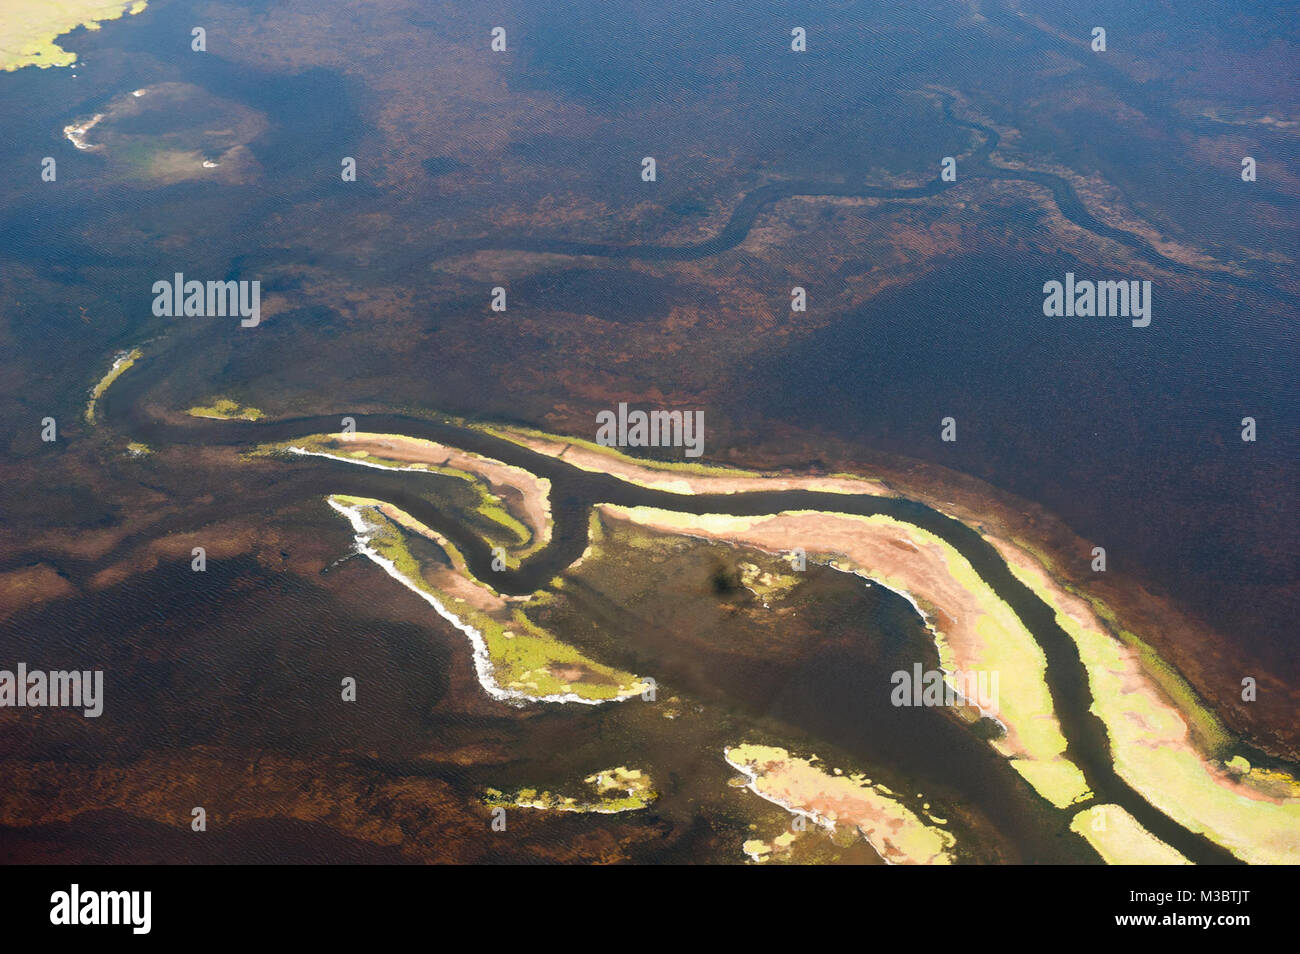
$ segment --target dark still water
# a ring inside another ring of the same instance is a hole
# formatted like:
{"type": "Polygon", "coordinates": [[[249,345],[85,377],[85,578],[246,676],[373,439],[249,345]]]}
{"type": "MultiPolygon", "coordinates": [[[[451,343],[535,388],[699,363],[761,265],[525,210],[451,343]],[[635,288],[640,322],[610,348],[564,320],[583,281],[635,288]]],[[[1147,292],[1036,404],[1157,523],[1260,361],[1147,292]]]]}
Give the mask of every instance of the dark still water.
{"type": "Polygon", "coordinates": [[[1299,368],[1295,326],[1275,300],[1234,289],[1231,294],[1193,295],[1155,281],[1151,324],[1142,329],[1119,317],[1048,318],[1042,314],[1042,284],[1072,271],[1080,278],[1108,279],[1114,273],[1064,256],[970,254],[950,261],[916,283],[887,293],[809,336],[792,350],[763,359],[738,379],[749,384],[732,407],[844,437],[864,447],[944,464],[1044,505],[1083,536],[1106,548],[1110,569],[1156,582],[1244,643],[1267,650],[1275,664],[1295,666],[1288,645],[1297,610],[1296,446],[1299,368]],[[957,441],[941,442],[941,419],[957,419],[957,441]],[[1258,441],[1243,442],[1241,421],[1249,416],[1257,421],[1258,441]]]}

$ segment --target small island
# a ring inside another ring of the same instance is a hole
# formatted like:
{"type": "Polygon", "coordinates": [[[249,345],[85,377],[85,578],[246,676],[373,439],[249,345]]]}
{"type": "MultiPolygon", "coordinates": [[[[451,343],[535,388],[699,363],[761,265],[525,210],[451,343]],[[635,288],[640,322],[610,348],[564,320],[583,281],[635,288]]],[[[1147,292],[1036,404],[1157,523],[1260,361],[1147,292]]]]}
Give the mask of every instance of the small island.
{"type": "Polygon", "coordinates": [[[191,407],[187,412],[190,416],[204,418],[226,420],[240,420],[255,421],[263,418],[263,412],[257,408],[243,406],[232,400],[223,397],[214,399],[209,405],[191,407]]]}

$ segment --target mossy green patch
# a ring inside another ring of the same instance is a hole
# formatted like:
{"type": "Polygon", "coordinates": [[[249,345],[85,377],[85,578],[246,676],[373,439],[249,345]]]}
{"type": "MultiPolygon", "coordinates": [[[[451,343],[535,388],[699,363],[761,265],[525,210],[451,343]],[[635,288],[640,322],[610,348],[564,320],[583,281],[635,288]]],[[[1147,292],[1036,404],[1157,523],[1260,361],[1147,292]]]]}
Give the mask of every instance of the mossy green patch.
{"type": "Polygon", "coordinates": [[[584,813],[612,814],[639,810],[647,807],[659,798],[649,775],[640,770],[621,766],[594,773],[582,780],[587,792],[577,795],[568,795],[530,788],[525,788],[508,795],[496,789],[486,789],[483,802],[490,807],[524,807],[542,810],[584,813]]]}
{"type": "Polygon", "coordinates": [[[209,405],[191,407],[186,413],[195,417],[228,420],[242,420],[255,421],[261,419],[264,415],[262,411],[254,407],[244,406],[228,398],[220,397],[212,400],[209,405]]]}
{"type": "Polygon", "coordinates": [[[129,351],[119,353],[108,371],[92,389],[91,396],[86,409],[85,416],[87,423],[93,426],[96,422],[96,406],[98,401],[113,383],[123,374],[141,357],[142,353],[140,349],[136,348],[129,351]]]}
{"type": "Polygon", "coordinates": [[[782,573],[764,569],[753,563],[741,561],[738,565],[741,585],[751,592],[765,605],[783,599],[799,585],[801,578],[795,573],[782,573]]]}
{"type": "Polygon", "coordinates": [[[451,543],[404,512],[381,501],[338,494],[330,499],[345,507],[356,508],[365,513],[367,545],[389,562],[409,585],[431,596],[460,622],[473,628],[482,639],[495,683],[506,692],[533,699],[571,695],[586,701],[610,701],[640,694],[646,687],[634,675],[597,663],[573,647],[562,642],[527,616],[526,609],[542,604],[550,597],[542,592],[525,601],[506,601],[471,575],[462,556],[451,543]],[[426,560],[411,551],[416,539],[433,542],[446,561],[440,568],[432,557],[426,560]],[[450,578],[454,574],[469,590],[450,578]]]}

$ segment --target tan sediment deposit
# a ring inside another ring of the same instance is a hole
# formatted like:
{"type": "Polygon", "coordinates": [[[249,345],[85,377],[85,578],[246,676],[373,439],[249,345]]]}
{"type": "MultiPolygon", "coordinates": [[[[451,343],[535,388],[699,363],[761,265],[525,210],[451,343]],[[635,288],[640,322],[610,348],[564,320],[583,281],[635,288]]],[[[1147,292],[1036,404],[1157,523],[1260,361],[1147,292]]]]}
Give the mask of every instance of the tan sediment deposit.
{"type": "Polygon", "coordinates": [[[206,561],[227,559],[246,554],[253,556],[264,568],[277,569],[284,567],[280,551],[286,539],[284,530],[269,524],[237,519],[209,525],[201,530],[168,533],[131,548],[94,573],[88,581],[88,589],[98,591],[120,584],[137,575],[150,572],[165,563],[191,564],[195,548],[202,547],[206,561]]]}
{"type": "Polygon", "coordinates": [[[6,618],[18,612],[45,602],[73,595],[77,592],[76,587],[61,575],[50,565],[43,563],[7,572],[0,573],[0,619],[6,618]]]}
{"type": "Polygon", "coordinates": [[[524,553],[530,553],[545,546],[551,539],[552,528],[549,480],[494,459],[433,441],[400,435],[357,432],[318,436],[288,442],[288,446],[295,446],[353,463],[368,463],[375,466],[420,469],[481,479],[498,502],[522,522],[532,539],[524,553]]]}
{"type": "Polygon", "coordinates": [[[951,833],[912,811],[886,787],[855,773],[836,774],[821,766],[815,756],[806,758],[793,755],[784,748],[766,745],[744,744],[727,748],[723,756],[730,765],[747,777],[749,790],[793,813],[807,817],[816,824],[832,830],[845,827],[855,828],[885,862],[900,864],[950,864],[956,840],[951,833]]]}
{"type": "Polygon", "coordinates": [[[890,489],[878,481],[851,475],[805,476],[782,474],[759,474],[710,465],[645,461],[630,457],[614,449],[575,439],[561,438],[522,428],[495,426],[483,429],[496,436],[565,462],[584,471],[609,474],[627,482],[652,489],[681,494],[724,494],[763,491],[801,490],[847,494],[892,495],[890,489]]]}
{"type": "Polygon", "coordinates": [[[506,491],[513,490],[519,495],[521,515],[537,540],[549,541],[551,531],[550,482],[521,468],[508,465],[494,459],[431,441],[395,435],[354,433],[339,436],[340,442],[355,451],[363,451],[374,456],[405,462],[435,464],[467,471],[483,478],[497,496],[504,496],[506,491]]]}
{"type": "Polygon", "coordinates": [[[1154,836],[1120,806],[1112,804],[1099,804],[1078,812],[1071,821],[1071,828],[1086,839],[1109,864],[1142,865],[1185,865],[1190,863],[1183,855],[1154,836]]]}

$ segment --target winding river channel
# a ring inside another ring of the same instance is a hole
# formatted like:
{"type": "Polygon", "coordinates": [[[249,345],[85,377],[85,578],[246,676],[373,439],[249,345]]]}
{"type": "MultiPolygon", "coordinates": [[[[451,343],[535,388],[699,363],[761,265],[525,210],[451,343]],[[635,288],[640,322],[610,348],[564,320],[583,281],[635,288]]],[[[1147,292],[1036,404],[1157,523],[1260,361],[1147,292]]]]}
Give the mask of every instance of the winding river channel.
{"type": "MultiPolygon", "coordinates": [[[[196,419],[172,424],[148,415],[143,399],[164,358],[156,349],[102,397],[103,424],[155,448],[179,445],[246,447],[338,431],[342,415],[353,417],[358,431],[397,434],[436,441],[515,465],[551,482],[552,540],[515,570],[490,573],[492,556],[488,544],[418,494],[410,476],[361,468],[317,458],[291,484],[304,498],[325,493],[350,493],[385,499],[447,537],[462,551],[472,572],[506,594],[529,594],[543,588],[585,551],[591,508],[599,503],[652,507],[693,514],[764,515],[792,509],[887,516],[933,532],[957,550],[1021,620],[1043,650],[1047,661],[1046,677],[1071,759],[1082,771],[1097,801],[1120,805],[1151,833],[1196,863],[1235,863],[1232,853],[1162,815],[1115,773],[1105,725],[1090,710],[1093,701],[1086,672],[1074,643],[1056,621],[1055,612],[1016,577],[993,547],[971,527],[920,503],[899,498],[789,490],[691,496],[650,489],[604,474],[592,473],[479,430],[409,416],[358,414],[343,407],[333,414],[259,422],[196,419]]],[[[933,196],[953,186],[937,179],[916,188],[885,188],[842,183],[788,182],[764,186],[746,195],[717,236],[690,246],[619,246],[540,238],[494,237],[448,243],[429,250],[431,257],[440,258],[493,249],[630,259],[673,261],[702,259],[736,247],[746,239],[759,213],[785,198],[830,196],[904,200],[933,196]]],[[[984,137],[973,153],[961,159],[961,177],[1031,182],[1049,189],[1062,215],[1090,232],[1122,243],[1152,263],[1176,272],[1196,271],[1162,256],[1146,240],[1096,221],[1064,179],[1049,173],[1003,169],[989,162],[1000,138],[995,130],[954,117],[952,97],[943,97],[946,119],[984,137]]],[[[249,512],[264,511],[275,502],[253,496],[243,499],[249,512]]],[[[1214,279],[1235,283],[1234,276],[1219,274],[1214,279]]],[[[422,474],[420,480],[452,479],[422,474]]]]}
{"type": "MultiPolygon", "coordinates": [[[[933,197],[971,179],[1032,183],[1048,190],[1062,216],[1086,231],[1126,246],[1149,264],[1182,275],[1205,275],[1200,270],[1166,257],[1143,237],[1103,223],[1090,213],[1069,182],[1055,174],[1043,171],[1005,168],[992,162],[992,154],[1000,144],[1000,133],[985,125],[957,117],[954,113],[955,98],[943,94],[942,101],[945,121],[975,133],[982,139],[969,155],[958,157],[958,182],[946,182],[937,177],[920,186],[893,188],[850,182],[825,182],[802,180],[773,183],[755,189],[742,197],[722,230],[712,238],[690,245],[617,245],[544,237],[505,235],[451,241],[428,248],[429,258],[440,259],[492,250],[600,257],[619,260],[696,261],[734,249],[746,240],[759,214],[780,201],[793,198],[865,198],[887,200],[911,200],[933,197]]],[[[1214,272],[1213,280],[1238,287],[1251,287],[1252,280],[1226,272],[1214,272]]]]}
{"type": "MultiPolygon", "coordinates": [[[[1074,643],[1057,623],[1054,611],[1015,577],[996,550],[972,528],[921,503],[899,498],[792,490],[710,494],[679,494],[646,488],[606,474],[593,473],[478,430],[409,416],[352,414],[358,431],[402,434],[438,442],[494,458],[551,481],[552,540],[515,570],[492,572],[490,546],[417,493],[418,485],[409,474],[386,473],[314,457],[294,486],[304,498],[325,493],[354,493],[385,499],[447,537],[461,550],[471,571],[503,593],[526,595],[543,588],[577,559],[586,548],[591,507],[602,502],[629,507],[645,506],[693,514],[763,515],[788,510],[813,510],[861,515],[884,515],[931,531],[956,549],[1022,621],[1046,654],[1048,687],[1067,743],[1066,755],[1079,766],[1097,800],[1120,805],[1149,831],[1196,863],[1233,863],[1236,859],[1226,850],[1159,813],[1115,773],[1105,725],[1089,711],[1093,701],[1087,676],[1074,643]]],[[[145,414],[139,399],[147,388],[152,359],[146,358],[104,397],[105,424],[122,428],[131,438],[158,447],[171,445],[247,447],[337,431],[344,413],[262,422],[199,420],[173,425],[145,414]]],[[[269,501],[242,497],[249,512],[265,511],[269,501]]],[[[455,479],[420,473],[419,480],[455,479]]]]}

